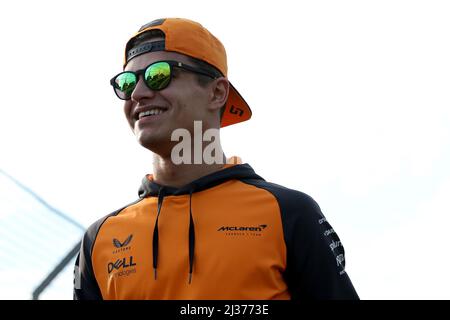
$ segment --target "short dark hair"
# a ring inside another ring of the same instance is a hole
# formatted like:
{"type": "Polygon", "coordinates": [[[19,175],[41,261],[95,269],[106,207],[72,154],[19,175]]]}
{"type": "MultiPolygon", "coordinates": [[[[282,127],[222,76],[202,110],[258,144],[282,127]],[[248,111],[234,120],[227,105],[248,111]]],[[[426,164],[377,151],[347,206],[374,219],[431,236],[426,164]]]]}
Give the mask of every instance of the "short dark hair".
{"type": "MultiPolygon", "coordinates": [[[[156,29],[152,29],[139,35],[135,37],[129,45],[130,50],[131,50],[144,43],[147,42],[153,38],[157,38],[160,37],[165,38],[165,34],[160,30],[156,29]]],[[[206,62],[189,56],[187,56],[192,64],[196,67],[200,68],[204,70],[208,73],[212,75],[216,78],[224,76],[218,69],[206,62]]],[[[203,87],[210,83],[213,79],[205,75],[200,74],[196,74],[197,81],[203,87]]]]}

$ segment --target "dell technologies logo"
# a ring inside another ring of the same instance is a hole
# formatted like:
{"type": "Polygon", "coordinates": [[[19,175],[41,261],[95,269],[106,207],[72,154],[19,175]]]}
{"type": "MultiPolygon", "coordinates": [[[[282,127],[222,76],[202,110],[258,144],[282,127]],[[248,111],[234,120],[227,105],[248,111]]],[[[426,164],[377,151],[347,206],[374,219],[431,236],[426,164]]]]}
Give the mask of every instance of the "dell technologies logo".
{"type": "Polygon", "coordinates": [[[116,270],[125,269],[136,265],[136,263],[133,263],[133,258],[131,255],[128,259],[126,258],[118,259],[114,262],[112,262],[108,263],[108,273],[110,273],[114,270],[116,270]]]}
{"type": "Polygon", "coordinates": [[[118,277],[124,276],[128,276],[131,274],[136,273],[136,264],[133,260],[133,256],[130,256],[127,260],[127,258],[118,259],[114,262],[112,262],[108,263],[108,274],[111,274],[113,271],[118,270],[112,275],[118,277]]]}

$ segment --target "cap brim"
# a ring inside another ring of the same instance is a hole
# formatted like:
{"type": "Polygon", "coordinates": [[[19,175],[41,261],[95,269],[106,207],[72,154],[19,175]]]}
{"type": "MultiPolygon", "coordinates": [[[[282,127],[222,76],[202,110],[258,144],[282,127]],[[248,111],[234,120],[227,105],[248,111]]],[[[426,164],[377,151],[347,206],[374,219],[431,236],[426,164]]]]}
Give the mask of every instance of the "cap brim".
{"type": "Polygon", "coordinates": [[[248,120],[251,118],[252,112],[249,106],[239,93],[234,86],[230,82],[230,87],[228,99],[224,110],[222,116],[221,123],[221,127],[225,127],[234,124],[248,120]]]}

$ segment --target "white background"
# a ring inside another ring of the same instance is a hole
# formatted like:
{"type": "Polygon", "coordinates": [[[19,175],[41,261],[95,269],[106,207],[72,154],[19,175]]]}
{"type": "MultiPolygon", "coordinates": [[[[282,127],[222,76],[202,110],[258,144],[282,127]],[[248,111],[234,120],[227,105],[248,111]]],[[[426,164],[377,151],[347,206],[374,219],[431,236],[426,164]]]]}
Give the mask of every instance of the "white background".
{"type": "Polygon", "coordinates": [[[221,40],[227,49],[230,79],[253,109],[252,121],[223,129],[222,140],[227,156],[239,155],[267,180],[308,193],[317,201],[346,248],[347,271],[362,299],[449,299],[450,263],[447,235],[450,218],[450,94],[450,4],[446,1],[170,1],[14,1],[2,4],[0,15],[1,52],[0,167],[36,192],[54,206],[86,225],[136,199],[141,178],[151,171],[151,154],[138,145],[124,118],[122,106],[109,84],[109,79],[121,70],[124,44],[142,24],[161,17],[184,17],[199,21],[221,40]]]}

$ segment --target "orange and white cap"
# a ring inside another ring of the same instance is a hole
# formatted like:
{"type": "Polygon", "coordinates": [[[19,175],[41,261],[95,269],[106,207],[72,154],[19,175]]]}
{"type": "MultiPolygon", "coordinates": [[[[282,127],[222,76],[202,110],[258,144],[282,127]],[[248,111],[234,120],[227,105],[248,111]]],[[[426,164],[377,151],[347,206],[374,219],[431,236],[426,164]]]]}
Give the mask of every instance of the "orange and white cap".
{"type": "MultiPolygon", "coordinates": [[[[227,58],[225,49],[221,42],[205,28],[201,24],[187,19],[179,18],[165,18],[153,21],[141,27],[139,31],[128,40],[125,50],[124,66],[134,57],[152,51],[171,51],[179,53],[204,61],[218,69],[227,78],[227,58]],[[165,36],[164,41],[154,45],[147,45],[143,47],[137,48],[138,51],[129,52],[134,39],[141,34],[154,29],[161,30],[165,36]]],[[[230,90],[227,102],[223,111],[221,123],[222,127],[245,121],[251,118],[252,113],[250,108],[246,102],[230,82],[230,90]]]]}

